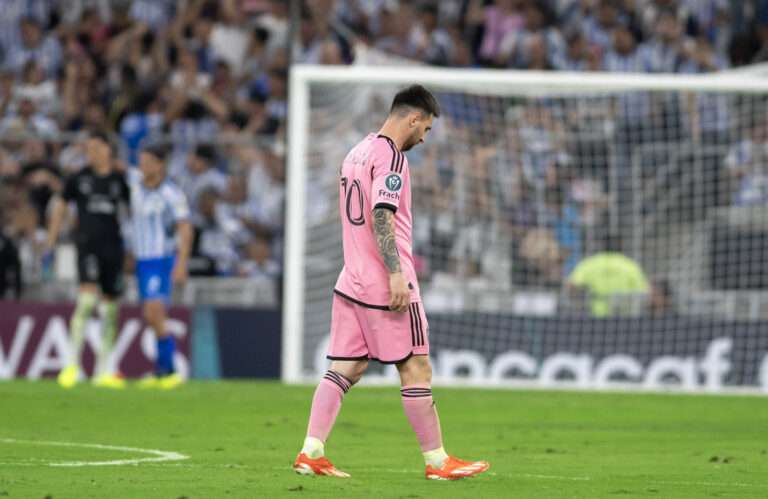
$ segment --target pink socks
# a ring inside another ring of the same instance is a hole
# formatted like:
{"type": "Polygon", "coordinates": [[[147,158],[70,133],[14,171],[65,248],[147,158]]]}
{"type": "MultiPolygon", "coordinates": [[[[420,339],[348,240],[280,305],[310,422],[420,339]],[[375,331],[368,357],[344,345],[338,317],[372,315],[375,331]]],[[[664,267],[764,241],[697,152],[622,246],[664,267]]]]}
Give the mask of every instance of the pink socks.
{"type": "Polygon", "coordinates": [[[404,411],[418,439],[422,452],[431,451],[442,447],[442,440],[439,420],[432,396],[430,384],[415,384],[401,387],[401,394],[404,411]]]}
{"type": "Polygon", "coordinates": [[[341,404],[344,394],[348,391],[352,384],[349,380],[342,375],[332,370],[328,370],[321,381],[318,385],[314,395],[309,422],[307,436],[315,438],[325,442],[333,426],[339,412],[341,404]]]}
{"type": "MultiPolygon", "coordinates": [[[[431,451],[442,448],[442,439],[439,419],[433,401],[431,388],[429,384],[416,384],[401,387],[401,394],[404,411],[418,439],[422,452],[431,451]]],[[[344,395],[353,384],[342,375],[332,370],[328,370],[318,385],[314,395],[309,422],[307,436],[325,443],[338,415],[344,395]]]]}

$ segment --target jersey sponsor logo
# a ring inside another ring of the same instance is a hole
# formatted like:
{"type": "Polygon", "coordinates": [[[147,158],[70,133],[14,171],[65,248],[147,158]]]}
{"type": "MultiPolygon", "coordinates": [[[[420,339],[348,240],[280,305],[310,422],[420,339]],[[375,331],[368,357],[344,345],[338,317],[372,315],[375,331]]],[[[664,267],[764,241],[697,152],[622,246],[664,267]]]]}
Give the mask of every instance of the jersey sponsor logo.
{"type": "Polygon", "coordinates": [[[397,192],[401,189],[403,184],[402,179],[399,175],[395,174],[391,174],[386,177],[385,181],[385,185],[388,190],[392,192],[397,192]]]}
{"type": "Polygon", "coordinates": [[[142,215],[146,216],[157,215],[163,212],[165,208],[165,203],[163,199],[157,196],[151,196],[142,200],[142,202],[137,208],[137,212],[142,215]]]}
{"type": "Polygon", "coordinates": [[[94,196],[88,203],[87,208],[88,213],[98,214],[111,215],[116,212],[116,208],[113,202],[109,199],[102,196],[94,196]]]}
{"type": "Polygon", "coordinates": [[[392,200],[398,200],[399,202],[400,196],[398,193],[394,192],[390,192],[383,189],[378,190],[378,196],[385,199],[392,200]]]}

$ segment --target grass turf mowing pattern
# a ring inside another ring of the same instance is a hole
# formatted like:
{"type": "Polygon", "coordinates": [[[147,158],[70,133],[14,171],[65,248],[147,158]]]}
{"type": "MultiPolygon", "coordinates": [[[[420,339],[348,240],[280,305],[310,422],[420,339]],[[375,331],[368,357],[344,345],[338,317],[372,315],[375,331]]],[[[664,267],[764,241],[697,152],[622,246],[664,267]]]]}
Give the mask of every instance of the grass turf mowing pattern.
{"type": "Polygon", "coordinates": [[[95,467],[50,467],[50,461],[98,461],[147,457],[141,454],[100,449],[52,447],[0,441],[0,497],[17,498],[273,498],[328,497],[421,498],[442,497],[547,499],[552,498],[768,498],[768,398],[510,391],[435,388],[435,397],[440,411],[447,449],[462,459],[488,459],[492,466],[489,474],[456,482],[434,482],[423,479],[423,464],[417,444],[402,412],[397,388],[355,387],[347,396],[326,450],[335,465],[353,475],[347,480],[297,476],[289,469],[302,441],[313,388],[254,382],[194,382],[172,392],[147,392],[133,388],[115,392],[80,386],[67,392],[47,382],[0,382],[0,439],[89,443],[175,451],[191,457],[183,461],[95,467]]]}

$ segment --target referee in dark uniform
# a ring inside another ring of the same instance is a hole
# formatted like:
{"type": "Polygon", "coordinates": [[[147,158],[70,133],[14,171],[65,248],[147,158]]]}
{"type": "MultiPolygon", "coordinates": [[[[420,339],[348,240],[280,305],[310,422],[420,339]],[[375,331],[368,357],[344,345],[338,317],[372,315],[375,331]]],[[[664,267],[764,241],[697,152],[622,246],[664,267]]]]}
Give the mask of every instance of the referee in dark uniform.
{"type": "Polygon", "coordinates": [[[113,148],[106,134],[93,131],[85,142],[89,164],[67,180],[62,194],[54,199],[48,232],[47,247],[52,250],[56,242],[60,228],[67,211],[67,203],[76,204],[78,220],[74,235],[77,251],[78,272],[80,284],[76,307],[70,321],[71,341],[69,364],[60,372],[58,380],[62,387],[69,388],[75,385],[80,377],[80,358],[85,324],[98,303],[102,327],[101,348],[98,354],[94,385],[110,388],[124,388],[124,380],[108,369],[107,363],[117,329],[118,307],[116,301],[122,293],[123,285],[122,277],[125,252],[120,227],[120,217],[121,207],[128,207],[130,195],[124,175],[114,169],[113,148]]]}

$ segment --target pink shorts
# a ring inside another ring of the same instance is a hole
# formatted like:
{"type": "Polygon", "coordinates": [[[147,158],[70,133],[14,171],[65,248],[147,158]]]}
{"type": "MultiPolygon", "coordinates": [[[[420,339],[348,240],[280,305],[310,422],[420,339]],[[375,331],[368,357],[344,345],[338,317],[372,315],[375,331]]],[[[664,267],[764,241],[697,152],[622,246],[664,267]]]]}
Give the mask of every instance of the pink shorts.
{"type": "Polygon", "coordinates": [[[371,359],[387,364],[399,363],[414,355],[429,355],[428,323],[420,302],[411,303],[409,310],[405,312],[394,312],[387,309],[371,307],[356,303],[347,298],[334,294],[332,308],[331,335],[327,358],[333,360],[356,360],[371,359]]]}

